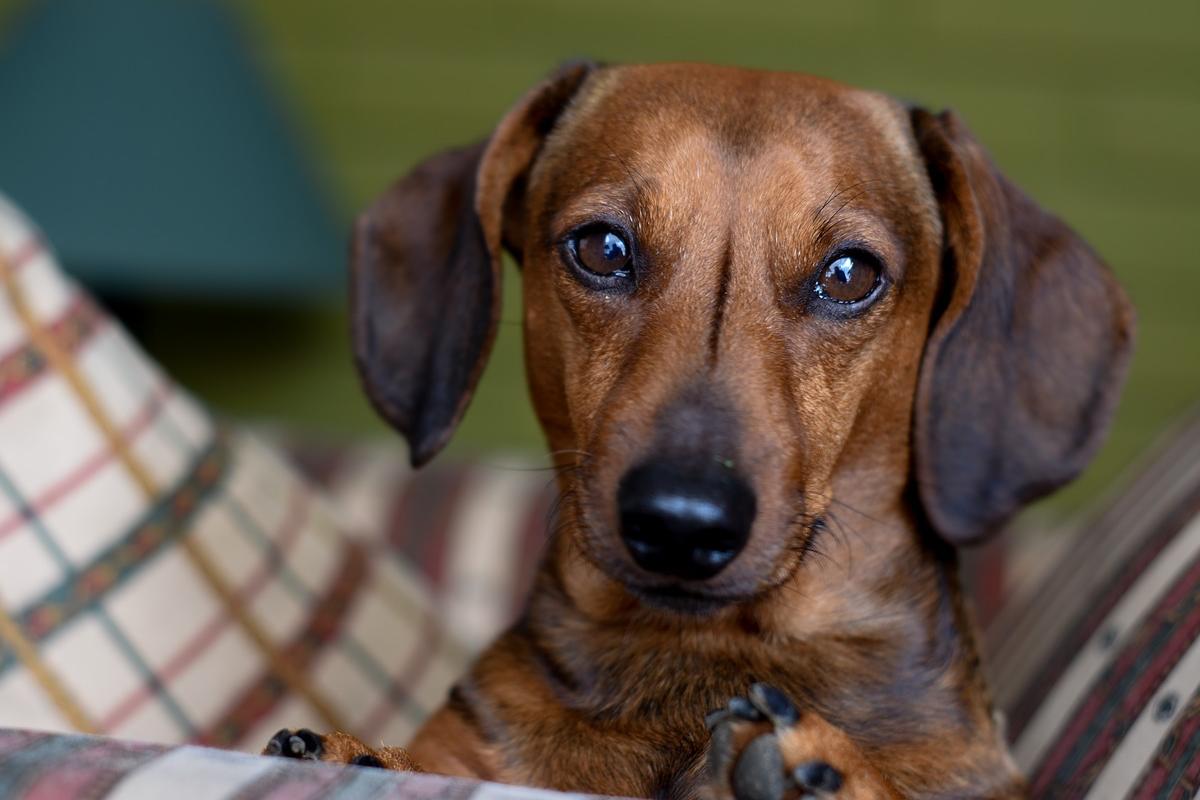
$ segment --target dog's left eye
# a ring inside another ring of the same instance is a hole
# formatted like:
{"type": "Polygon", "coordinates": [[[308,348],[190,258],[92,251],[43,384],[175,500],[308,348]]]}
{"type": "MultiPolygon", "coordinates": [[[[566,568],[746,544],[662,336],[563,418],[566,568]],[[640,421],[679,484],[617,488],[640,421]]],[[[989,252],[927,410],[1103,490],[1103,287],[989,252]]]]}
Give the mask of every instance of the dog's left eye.
{"type": "Polygon", "coordinates": [[[849,305],[861,302],[874,293],[882,280],[882,268],[877,260],[868,253],[857,251],[838,254],[826,264],[816,282],[816,291],[818,295],[827,300],[840,304],[849,305]]]}
{"type": "Polygon", "coordinates": [[[629,278],[632,273],[632,248],[622,233],[607,225],[597,225],[586,228],[571,235],[567,242],[570,254],[575,263],[587,273],[603,279],[618,279],[629,278]]]}

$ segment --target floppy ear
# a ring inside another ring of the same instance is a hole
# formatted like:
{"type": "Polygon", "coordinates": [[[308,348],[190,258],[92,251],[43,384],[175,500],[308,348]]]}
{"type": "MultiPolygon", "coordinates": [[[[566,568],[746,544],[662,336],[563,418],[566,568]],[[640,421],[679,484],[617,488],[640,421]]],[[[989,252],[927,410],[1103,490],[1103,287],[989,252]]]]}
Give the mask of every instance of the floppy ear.
{"type": "Polygon", "coordinates": [[[954,543],[968,543],[996,530],[1022,506],[1075,478],[1098,448],[1113,412],[1132,347],[1133,313],[1126,296],[1097,255],[1061,221],[1040,208],[996,170],[979,144],[952,113],[934,116],[921,109],[912,112],[915,134],[927,164],[944,225],[943,289],[924,357],[916,402],[915,451],[918,490],[929,519],[941,536],[954,543]]]}
{"type": "Polygon", "coordinates": [[[357,219],[351,259],[351,320],[355,360],[367,394],[378,412],[408,439],[412,463],[418,466],[428,461],[444,446],[463,415],[480,376],[495,337],[500,310],[501,257],[505,206],[512,203],[546,135],[592,69],[588,64],[566,66],[530,92],[505,116],[488,142],[435,155],[395,183],[357,219]]]}

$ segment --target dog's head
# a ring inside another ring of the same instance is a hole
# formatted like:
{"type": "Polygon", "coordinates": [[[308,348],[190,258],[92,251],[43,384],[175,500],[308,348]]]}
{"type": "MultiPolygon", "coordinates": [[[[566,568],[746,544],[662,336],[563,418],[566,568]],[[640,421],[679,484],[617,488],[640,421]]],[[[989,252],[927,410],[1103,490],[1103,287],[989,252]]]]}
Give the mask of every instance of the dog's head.
{"type": "Polygon", "coordinates": [[[959,544],[985,537],[1023,505],[1073,479],[1094,452],[1110,417],[1131,345],[1132,315],[1124,294],[1086,243],[1002,177],[955,116],[911,109],[885,96],[810,77],[694,65],[607,67],[566,66],[519,102],[485,143],[435,156],[394,185],[359,221],[355,239],[353,305],[356,353],[368,392],[378,409],[408,438],[414,463],[424,463],[444,445],[464,411],[497,331],[501,249],[510,249],[523,267],[527,369],[534,404],[556,458],[579,468],[564,472],[582,552],[609,575],[650,601],[725,603],[760,593],[792,574],[826,515],[840,503],[866,513],[913,507],[943,539],[959,544]]]}

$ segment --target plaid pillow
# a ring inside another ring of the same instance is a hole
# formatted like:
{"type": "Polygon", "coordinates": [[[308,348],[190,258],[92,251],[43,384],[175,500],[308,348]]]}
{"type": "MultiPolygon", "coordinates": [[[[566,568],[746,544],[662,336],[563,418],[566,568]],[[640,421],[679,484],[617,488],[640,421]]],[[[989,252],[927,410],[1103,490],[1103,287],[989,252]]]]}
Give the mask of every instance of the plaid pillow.
{"type": "Polygon", "coordinates": [[[1034,797],[1192,797],[1200,784],[1200,413],[1166,437],[1167,443],[1098,517],[1084,525],[1039,589],[1004,611],[989,632],[998,702],[1006,709],[1016,757],[1031,777],[1034,797]]]}
{"type": "Polygon", "coordinates": [[[376,532],[381,543],[421,570],[432,591],[442,620],[472,652],[479,652],[517,617],[525,604],[542,551],[554,523],[556,509],[553,471],[534,467],[527,458],[507,456],[490,458],[487,463],[442,461],[414,472],[400,448],[370,443],[348,444],[284,437],[280,444],[309,479],[321,486],[340,513],[358,529],[376,532]]]}
{"type": "Polygon", "coordinates": [[[402,560],[380,553],[381,542],[347,536],[333,508],[268,447],[244,432],[223,429],[152,364],[121,329],[62,273],[32,226],[0,197],[0,725],[102,733],[161,742],[195,742],[256,749],[280,726],[351,730],[367,740],[405,741],[465,666],[465,649],[446,635],[427,600],[426,585],[402,560]]]}
{"type": "Polygon", "coordinates": [[[583,800],[591,796],[430,775],[267,758],[187,746],[173,749],[106,738],[0,730],[0,796],[8,800],[100,800],[160,800],[248,800],[255,797],[276,800],[365,800],[583,800]]]}

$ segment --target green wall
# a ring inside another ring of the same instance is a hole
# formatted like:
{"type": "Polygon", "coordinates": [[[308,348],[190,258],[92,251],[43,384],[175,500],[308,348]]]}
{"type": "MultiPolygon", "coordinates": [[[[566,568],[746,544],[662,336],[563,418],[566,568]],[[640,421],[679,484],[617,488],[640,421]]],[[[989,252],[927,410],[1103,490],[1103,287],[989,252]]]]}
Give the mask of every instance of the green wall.
{"type": "MultiPolygon", "coordinates": [[[[936,108],[953,107],[965,118],[1010,177],[1079,230],[1112,264],[1139,307],[1139,342],[1129,385],[1110,442],[1082,485],[1057,502],[1066,509],[1105,484],[1170,421],[1200,397],[1200,274],[1192,242],[1200,228],[1200,4],[1192,0],[1140,4],[1017,0],[990,4],[929,0],[904,4],[845,0],[818,2],[610,0],[606,3],[460,0],[424,3],[369,0],[242,0],[265,65],[278,78],[336,188],[346,219],[389,181],[431,151],[480,138],[520,93],[560,61],[582,56],[611,61],[699,60],[814,72],[883,91],[936,108]]],[[[171,307],[151,315],[146,328],[150,346],[179,376],[220,407],[239,415],[268,415],[338,433],[380,430],[359,395],[349,365],[339,299],[320,310],[262,317],[257,311],[171,307]],[[214,314],[231,321],[200,343],[187,334],[214,314]]],[[[510,279],[498,349],[455,448],[535,448],[540,442],[528,408],[520,366],[518,286],[510,279]]]]}

